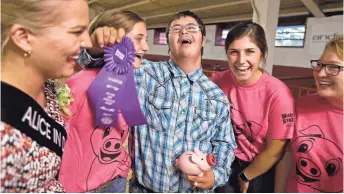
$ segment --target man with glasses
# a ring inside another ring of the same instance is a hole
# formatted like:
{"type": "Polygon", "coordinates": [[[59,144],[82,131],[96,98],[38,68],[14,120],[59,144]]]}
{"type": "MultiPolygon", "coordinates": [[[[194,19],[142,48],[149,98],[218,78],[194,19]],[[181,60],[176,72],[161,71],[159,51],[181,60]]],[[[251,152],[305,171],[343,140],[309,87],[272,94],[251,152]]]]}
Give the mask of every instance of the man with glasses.
{"type": "Polygon", "coordinates": [[[189,11],[184,11],[176,14],[173,19],[168,25],[166,35],[171,59],[169,61],[155,62],[144,60],[140,68],[135,70],[135,76],[141,108],[149,124],[136,127],[132,130],[134,144],[134,163],[133,176],[130,187],[130,192],[140,193],[145,192],[212,192],[217,187],[226,183],[231,172],[230,167],[234,158],[233,150],[236,145],[230,118],[228,99],[219,88],[204,75],[201,66],[201,58],[206,35],[205,26],[197,15],[189,11]],[[213,153],[217,160],[216,165],[201,177],[184,175],[177,166],[175,162],[184,151],[193,151],[195,147],[206,153],[213,153]]]}

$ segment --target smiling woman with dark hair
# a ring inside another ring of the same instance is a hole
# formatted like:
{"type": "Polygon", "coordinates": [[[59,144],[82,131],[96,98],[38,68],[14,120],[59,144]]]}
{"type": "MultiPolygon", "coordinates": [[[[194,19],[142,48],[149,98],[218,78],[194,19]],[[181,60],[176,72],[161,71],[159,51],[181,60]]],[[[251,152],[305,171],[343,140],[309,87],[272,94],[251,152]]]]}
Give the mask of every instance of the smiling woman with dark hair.
{"type": "Polygon", "coordinates": [[[293,98],[290,91],[286,85],[276,78],[265,73],[262,67],[266,60],[268,49],[263,28],[258,24],[251,22],[244,22],[238,24],[231,29],[228,34],[225,43],[225,49],[227,56],[230,70],[216,74],[212,79],[224,92],[231,103],[231,118],[233,125],[238,148],[234,151],[236,158],[231,167],[232,172],[227,185],[216,190],[218,192],[254,192],[258,193],[273,192],[274,188],[274,166],[280,159],[283,153],[287,141],[292,138],[294,105],[293,98]]]}

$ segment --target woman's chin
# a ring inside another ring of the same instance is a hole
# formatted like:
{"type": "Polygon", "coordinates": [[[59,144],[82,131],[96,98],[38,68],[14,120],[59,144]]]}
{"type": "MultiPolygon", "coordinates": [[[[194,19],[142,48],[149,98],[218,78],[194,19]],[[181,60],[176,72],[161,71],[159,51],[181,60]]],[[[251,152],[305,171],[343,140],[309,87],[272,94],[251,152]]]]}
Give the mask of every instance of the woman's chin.
{"type": "Polygon", "coordinates": [[[318,87],[318,92],[317,90],[318,95],[324,98],[333,99],[331,98],[336,98],[337,96],[335,93],[335,91],[333,91],[330,89],[319,89],[318,87]]]}

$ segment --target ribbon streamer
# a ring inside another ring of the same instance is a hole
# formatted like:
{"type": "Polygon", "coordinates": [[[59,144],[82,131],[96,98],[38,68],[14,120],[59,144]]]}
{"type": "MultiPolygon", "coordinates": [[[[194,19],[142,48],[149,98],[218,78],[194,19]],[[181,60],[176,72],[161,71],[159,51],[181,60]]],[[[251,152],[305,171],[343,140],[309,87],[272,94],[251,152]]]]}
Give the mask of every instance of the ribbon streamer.
{"type": "Polygon", "coordinates": [[[118,113],[122,113],[125,120],[128,126],[133,126],[147,124],[147,122],[141,110],[135,86],[133,69],[133,65],[135,58],[135,51],[133,43],[130,38],[125,36],[120,43],[117,43],[113,46],[109,46],[105,48],[104,59],[105,64],[95,79],[91,84],[87,92],[92,105],[95,111],[96,117],[96,126],[105,127],[117,127],[118,119],[118,113]]]}

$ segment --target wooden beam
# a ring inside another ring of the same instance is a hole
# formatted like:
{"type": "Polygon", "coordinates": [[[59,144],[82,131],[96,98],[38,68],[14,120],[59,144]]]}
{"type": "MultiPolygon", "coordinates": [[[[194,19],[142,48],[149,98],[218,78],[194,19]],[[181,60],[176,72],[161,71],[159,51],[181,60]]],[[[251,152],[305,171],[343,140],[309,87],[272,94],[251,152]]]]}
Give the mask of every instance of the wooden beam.
{"type": "Polygon", "coordinates": [[[279,13],[279,17],[289,17],[294,16],[309,15],[310,13],[307,8],[303,7],[298,7],[296,8],[290,8],[280,9],[279,13]]]}
{"type": "MultiPolygon", "coordinates": [[[[241,21],[248,20],[252,20],[253,15],[251,14],[240,14],[242,15],[225,16],[219,17],[201,18],[204,24],[212,24],[230,22],[241,21]]],[[[302,11],[302,9],[298,10],[294,10],[294,12],[287,10],[283,10],[283,12],[280,11],[279,16],[280,17],[287,17],[304,15],[308,15],[310,13],[307,11],[302,11]]],[[[169,23],[155,24],[149,24],[149,21],[147,27],[148,29],[161,28],[166,28],[168,24],[169,23]]]]}
{"type": "Polygon", "coordinates": [[[135,7],[149,3],[151,3],[151,1],[149,0],[142,0],[144,1],[135,2],[137,3],[132,3],[116,8],[117,7],[107,8],[109,9],[124,10],[130,8],[135,7]]]}
{"type": "Polygon", "coordinates": [[[202,20],[204,24],[219,23],[230,22],[241,21],[248,20],[252,20],[252,13],[250,14],[244,14],[228,16],[214,17],[206,18],[202,18],[202,20]]]}
{"type": "Polygon", "coordinates": [[[307,8],[315,17],[325,17],[324,13],[321,10],[317,4],[312,0],[300,0],[307,8]]]}
{"type": "Polygon", "coordinates": [[[280,12],[279,17],[287,17],[296,16],[307,15],[310,13],[307,11],[299,11],[301,12],[286,13],[281,13],[280,12]]]}
{"type": "Polygon", "coordinates": [[[147,29],[151,29],[162,28],[166,28],[168,24],[169,23],[163,23],[161,24],[157,24],[147,25],[147,29]]]}
{"type": "Polygon", "coordinates": [[[194,12],[199,11],[203,11],[205,10],[218,8],[226,6],[231,6],[243,4],[249,3],[252,1],[250,0],[241,0],[237,1],[231,2],[220,4],[214,5],[203,7],[192,9],[190,10],[194,12]]]}
{"type": "Polygon", "coordinates": [[[323,9],[323,12],[327,13],[328,12],[332,12],[343,11],[343,7],[339,7],[337,8],[327,8],[323,9]]]}
{"type": "MultiPolygon", "coordinates": [[[[252,1],[250,0],[239,0],[237,1],[224,3],[213,5],[206,6],[192,9],[189,10],[193,12],[199,11],[202,11],[212,9],[214,9],[226,6],[234,6],[236,5],[249,3],[252,1]]],[[[155,15],[147,16],[143,18],[146,19],[156,18],[168,16],[176,14],[176,12],[170,12],[168,13],[167,13],[155,15]]]]}
{"type": "MultiPolygon", "coordinates": [[[[252,14],[241,14],[241,15],[216,17],[204,18],[202,18],[203,23],[206,24],[220,23],[227,22],[231,22],[247,20],[252,20],[252,14]]],[[[161,28],[166,28],[168,24],[169,23],[165,23],[161,24],[155,24],[149,25],[149,23],[147,27],[148,29],[161,28]]]]}

